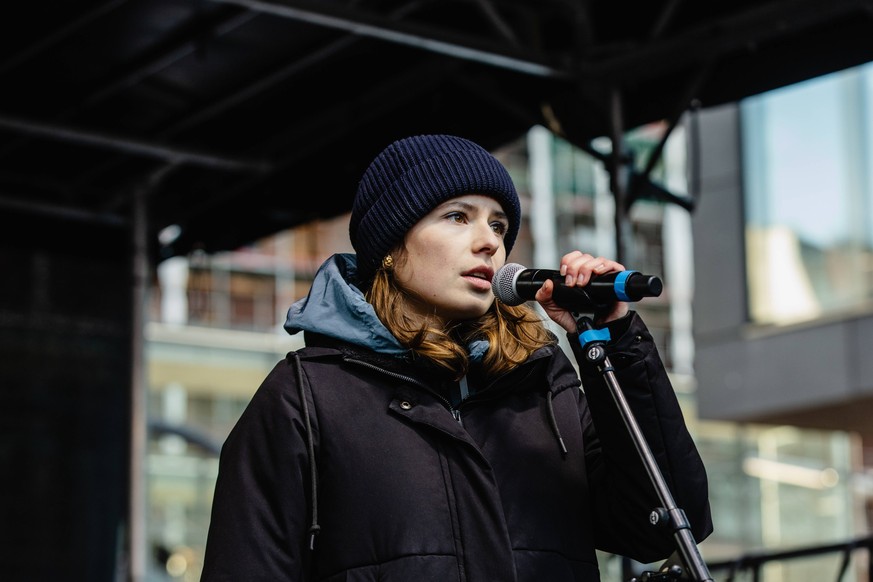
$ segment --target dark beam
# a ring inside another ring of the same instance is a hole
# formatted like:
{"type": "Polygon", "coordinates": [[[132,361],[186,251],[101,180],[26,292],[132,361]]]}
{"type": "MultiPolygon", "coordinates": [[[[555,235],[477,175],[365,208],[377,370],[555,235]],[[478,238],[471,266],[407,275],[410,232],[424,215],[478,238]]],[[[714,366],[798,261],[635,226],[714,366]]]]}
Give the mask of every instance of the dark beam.
{"type": "Polygon", "coordinates": [[[36,201],[24,201],[24,195],[18,199],[0,197],[0,208],[34,214],[59,218],[69,221],[122,227],[127,225],[126,217],[112,213],[96,212],[73,206],[54,204],[36,201]]]}
{"type": "Polygon", "coordinates": [[[861,18],[871,20],[871,0],[833,0],[824,4],[818,0],[774,0],[735,15],[707,21],[698,27],[670,36],[664,40],[645,44],[611,58],[604,58],[595,63],[583,65],[582,74],[597,77],[607,77],[620,84],[630,81],[638,82],[713,61],[731,53],[748,51],[756,45],[856,13],[861,18]]]}
{"type": "Polygon", "coordinates": [[[461,59],[474,61],[535,76],[554,78],[570,78],[569,72],[551,66],[542,58],[530,52],[521,51],[513,46],[498,46],[492,43],[485,43],[478,39],[411,23],[395,22],[385,17],[355,9],[350,9],[331,3],[316,3],[299,0],[211,0],[217,2],[240,6],[258,12],[305,22],[316,25],[345,31],[355,35],[368,37],[413,47],[461,59]]]}
{"type": "Polygon", "coordinates": [[[67,24],[56,31],[48,33],[37,42],[27,47],[0,63],[0,74],[5,73],[52,48],[104,15],[126,3],[130,0],[111,0],[100,5],[67,24]]]}
{"type": "Polygon", "coordinates": [[[181,148],[170,145],[139,140],[124,136],[112,135],[92,130],[39,122],[0,114],[0,128],[27,135],[58,141],[92,146],[150,158],[154,158],[173,163],[187,164],[231,171],[268,172],[271,166],[264,161],[233,158],[196,150],[181,148]]]}
{"type": "MultiPolygon", "coordinates": [[[[336,142],[343,134],[353,131],[355,126],[364,124],[408,101],[418,98],[449,78],[454,67],[447,65],[445,61],[435,59],[428,63],[422,63],[361,95],[354,99],[336,106],[308,119],[306,123],[296,122],[293,130],[282,134],[282,140],[289,143],[307,143],[306,150],[295,148],[284,157],[276,159],[273,170],[278,173],[299,161],[302,157],[336,142]]],[[[209,198],[180,220],[187,220],[210,211],[263,184],[267,174],[253,175],[225,190],[211,192],[209,198]]],[[[269,147],[277,148],[275,143],[269,147]]]]}

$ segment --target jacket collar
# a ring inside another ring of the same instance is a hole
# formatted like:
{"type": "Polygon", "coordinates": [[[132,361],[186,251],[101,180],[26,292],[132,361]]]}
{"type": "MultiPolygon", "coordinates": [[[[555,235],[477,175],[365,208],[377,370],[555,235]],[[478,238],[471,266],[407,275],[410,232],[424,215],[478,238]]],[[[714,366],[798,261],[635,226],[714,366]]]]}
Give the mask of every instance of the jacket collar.
{"type": "Polygon", "coordinates": [[[284,326],[287,332],[292,335],[301,331],[315,333],[351,343],[381,353],[400,357],[408,352],[382,323],[358,286],[355,255],[340,253],[332,256],[324,262],[317,272],[307,297],[296,302],[289,308],[284,326]]]}
{"type": "MultiPolygon", "coordinates": [[[[301,358],[334,356],[347,361],[354,360],[385,371],[407,377],[419,384],[432,386],[451,380],[444,371],[423,358],[417,358],[409,350],[404,356],[394,356],[374,351],[346,341],[312,332],[305,332],[306,350],[301,354],[301,358]]],[[[483,392],[500,385],[502,390],[522,391],[531,389],[532,385],[526,380],[532,376],[538,376],[535,372],[541,365],[546,367],[545,372],[549,388],[554,394],[570,387],[578,387],[580,383],[578,376],[568,359],[558,354],[561,349],[556,343],[539,349],[529,359],[510,371],[489,381],[483,392]]]]}

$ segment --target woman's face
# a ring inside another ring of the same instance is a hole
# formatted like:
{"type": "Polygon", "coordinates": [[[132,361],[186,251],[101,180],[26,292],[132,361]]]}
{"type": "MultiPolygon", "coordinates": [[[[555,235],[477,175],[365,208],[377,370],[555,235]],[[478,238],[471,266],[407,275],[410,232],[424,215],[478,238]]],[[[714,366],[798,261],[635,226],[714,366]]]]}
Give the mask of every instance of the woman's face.
{"type": "Polygon", "coordinates": [[[506,256],[503,239],[509,225],[508,219],[501,206],[496,200],[487,196],[470,194],[450,199],[433,209],[409,230],[404,240],[404,247],[395,267],[395,278],[417,301],[417,309],[421,315],[434,315],[444,322],[472,319],[484,315],[494,301],[491,289],[491,280],[496,270],[503,266],[506,256]]]}

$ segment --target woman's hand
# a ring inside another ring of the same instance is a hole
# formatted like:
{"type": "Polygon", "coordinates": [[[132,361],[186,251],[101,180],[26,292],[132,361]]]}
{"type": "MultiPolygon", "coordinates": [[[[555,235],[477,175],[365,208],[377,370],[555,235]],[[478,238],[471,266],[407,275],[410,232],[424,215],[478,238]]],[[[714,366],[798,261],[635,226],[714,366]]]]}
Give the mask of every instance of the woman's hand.
{"type": "MultiPolygon", "coordinates": [[[[578,251],[572,251],[561,258],[560,271],[561,275],[565,277],[565,284],[570,287],[579,286],[585,286],[590,280],[592,276],[625,270],[624,266],[612,260],[601,257],[597,257],[578,251]]],[[[555,322],[570,333],[576,332],[576,322],[571,312],[557,305],[552,299],[554,283],[548,279],[535,295],[535,299],[539,302],[547,315],[555,322]]],[[[598,313],[598,323],[604,323],[618,319],[627,314],[629,310],[627,303],[616,301],[605,315],[598,313]]]]}

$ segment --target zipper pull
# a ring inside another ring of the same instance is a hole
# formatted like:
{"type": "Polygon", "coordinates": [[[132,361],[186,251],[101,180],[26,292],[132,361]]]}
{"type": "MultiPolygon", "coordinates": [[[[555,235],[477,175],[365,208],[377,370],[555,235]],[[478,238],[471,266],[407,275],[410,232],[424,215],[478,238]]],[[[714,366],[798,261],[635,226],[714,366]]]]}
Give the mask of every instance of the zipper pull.
{"type": "Polygon", "coordinates": [[[456,409],[452,408],[454,409],[451,409],[451,413],[454,419],[462,426],[463,426],[463,422],[462,422],[460,410],[456,409]]]}
{"type": "Polygon", "coordinates": [[[466,374],[459,381],[460,400],[463,401],[468,397],[469,393],[469,388],[466,374]]]}

